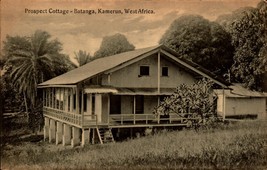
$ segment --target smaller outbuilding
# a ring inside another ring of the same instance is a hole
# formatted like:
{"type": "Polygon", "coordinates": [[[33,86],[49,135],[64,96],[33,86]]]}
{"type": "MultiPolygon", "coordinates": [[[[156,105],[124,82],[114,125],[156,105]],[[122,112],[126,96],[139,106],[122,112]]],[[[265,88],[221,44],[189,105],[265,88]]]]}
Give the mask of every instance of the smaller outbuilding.
{"type": "Polygon", "coordinates": [[[266,108],[266,104],[267,93],[263,93],[255,91],[252,91],[245,88],[240,84],[234,84],[231,86],[229,86],[229,89],[223,89],[215,90],[215,94],[216,93],[218,97],[217,104],[217,110],[218,114],[222,116],[224,119],[227,118],[252,118],[263,119],[267,119],[266,108]]]}

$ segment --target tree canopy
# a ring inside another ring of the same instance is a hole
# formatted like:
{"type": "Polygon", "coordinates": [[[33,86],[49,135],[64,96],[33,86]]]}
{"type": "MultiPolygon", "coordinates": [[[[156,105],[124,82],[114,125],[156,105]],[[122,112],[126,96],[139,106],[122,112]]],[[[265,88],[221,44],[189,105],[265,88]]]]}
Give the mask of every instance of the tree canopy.
{"type": "Polygon", "coordinates": [[[160,44],[164,44],[174,50],[182,57],[192,61],[215,73],[220,75],[224,75],[228,70],[232,63],[232,57],[233,49],[231,45],[231,37],[218,23],[212,22],[198,15],[185,15],[180,17],[173,22],[165,33],[162,37],[159,42],[160,44]]]}
{"type": "Polygon", "coordinates": [[[27,112],[28,107],[32,110],[34,110],[36,106],[37,92],[37,85],[42,82],[56,76],[61,74],[73,68],[73,65],[69,59],[69,57],[61,53],[62,47],[61,43],[55,39],[51,40],[50,34],[44,31],[38,30],[34,32],[34,34],[29,37],[21,36],[7,36],[4,45],[3,49],[5,56],[6,60],[5,67],[6,71],[5,76],[9,76],[7,80],[11,82],[13,87],[17,89],[18,93],[24,96],[24,101],[27,112]]]}
{"type": "Polygon", "coordinates": [[[81,66],[86,64],[92,60],[92,57],[89,52],[88,54],[86,51],[78,50],[80,51],[73,53],[75,54],[75,58],[73,59],[76,59],[78,63],[78,66],[81,66]]]}
{"type": "Polygon", "coordinates": [[[250,7],[242,8],[235,11],[229,15],[220,16],[217,20],[230,34],[232,38],[231,44],[233,45],[235,50],[233,60],[234,58],[234,63],[231,68],[231,72],[233,76],[234,81],[244,83],[247,87],[251,89],[260,90],[264,88],[264,74],[266,78],[267,50],[267,11],[267,3],[261,1],[256,8],[250,7]]]}
{"type": "Polygon", "coordinates": [[[117,34],[110,36],[108,36],[104,37],[100,46],[100,48],[99,50],[95,52],[94,56],[95,58],[104,57],[117,54],[124,52],[130,51],[135,49],[134,45],[131,44],[124,35],[117,33],[117,34]]]}

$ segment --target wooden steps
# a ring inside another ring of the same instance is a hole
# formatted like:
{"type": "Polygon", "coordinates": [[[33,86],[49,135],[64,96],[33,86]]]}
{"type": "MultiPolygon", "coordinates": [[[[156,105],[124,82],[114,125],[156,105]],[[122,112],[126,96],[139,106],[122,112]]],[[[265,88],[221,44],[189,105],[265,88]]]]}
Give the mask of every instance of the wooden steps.
{"type": "Polygon", "coordinates": [[[111,143],[115,142],[114,139],[111,129],[112,128],[96,128],[99,139],[101,144],[107,143],[111,143]]]}

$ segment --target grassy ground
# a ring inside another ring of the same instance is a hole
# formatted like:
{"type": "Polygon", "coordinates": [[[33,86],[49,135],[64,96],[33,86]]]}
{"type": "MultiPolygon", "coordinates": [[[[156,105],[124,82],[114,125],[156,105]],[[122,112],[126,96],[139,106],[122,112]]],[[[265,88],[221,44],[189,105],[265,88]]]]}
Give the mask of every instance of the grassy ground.
{"type": "Polygon", "coordinates": [[[248,122],[240,122],[226,125],[222,125],[216,129],[196,131],[192,130],[176,131],[169,132],[164,131],[152,136],[142,137],[138,139],[130,140],[118,143],[101,145],[89,145],[83,148],[79,147],[74,148],[59,146],[45,142],[32,142],[20,140],[17,142],[6,143],[4,147],[2,158],[2,168],[5,169],[127,169],[220,169],[267,169],[267,122],[259,121],[250,121],[248,122]]]}

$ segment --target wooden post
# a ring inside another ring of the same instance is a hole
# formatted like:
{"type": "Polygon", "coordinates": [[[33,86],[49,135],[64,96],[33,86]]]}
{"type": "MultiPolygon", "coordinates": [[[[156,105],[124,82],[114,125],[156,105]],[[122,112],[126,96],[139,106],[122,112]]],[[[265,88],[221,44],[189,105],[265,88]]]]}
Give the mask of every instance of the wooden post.
{"type": "Polygon", "coordinates": [[[160,94],[160,70],[161,72],[160,63],[160,49],[158,52],[158,73],[157,77],[158,83],[158,94],[160,94]]]}
{"type": "Polygon", "coordinates": [[[72,127],[72,136],[71,145],[72,147],[76,146],[80,144],[80,129],[76,127],[72,127]]]}
{"type": "Polygon", "coordinates": [[[97,129],[92,129],[92,144],[96,143],[95,142],[95,130],[97,129]]]}
{"type": "Polygon", "coordinates": [[[69,125],[65,124],[63,126],[63,141],[62,142],[63,146],[65,146],[71,144],[71,127],[69,125]]]}
{"type": "Polygon", "coordinates": [[[111,73],[109,73],[108,76],[108,85],[110,85],[111,81],[111,73]]]}
{"type": "Polygon", "coordinates": [[[84,91],[82,88],[82,94],[81,92],[82,97],[81,95],[81,102],[80,100],[81,104],[81,108],[82,120],[82,126],[84,123],[84,91]]]}
{"type": "MultiPolygon", "coordinates": [[[[157,119],[159,125],[160,123],[160,114],[158,114],[157,117],[158,121],[157,119]]],[[[160,96],[158,96],[158,107],[160,103],[160,96]]]]}
{"type": "Polygon", "coordinates": [[[74,96],[73,98],[74,93],[74,89],[72,87],[70,90],[70,95],[69,93],[70,97],[70,112],[73,113],[74,107],[73,108],[74,104],[74,96]]]}
{"type": "Polygon", "coordinates": [[[51,143],[55,141],[56,132],[55,125],[55,121],[56,120],[50,119],[49,128],[49,142],[51,143]]]}
{"type": "Polygon", "coordinates": [[[48,102],[49,98],[49,90],[48,92],[49,88],[46,88],[46,105],[48,108],[49,104],[49,100],[48,102]]]}
{"type": "Polygon", "coordinates": [[[56,130],[57,128],[56,135],[56,145],[57,145],[62,142],[62,130],[63,126],[62,128],[62,122],[57,121],[56,124],[56,130]]]}
{"type": "Polygon", "coordinates": [[[61,88],[57,89],[59,90],[59,96],[58,105],[58,109],[61,110],[61,97],[62,93],[61,92],[61,88]]]}
{"type": "Polygon", "coordinates": [[[79,99],[79,85],[77,85],[76,88],[76,114],[79,114],[80,112],[80,110],[79,105],[80,107],[79,102],[80,102],[79,99]]]}
{"type": "Polygon", "coordinates": [[[136,124],[135,120],[136,108],[136,96],[134,94],[133,98],[134,96],[133,101],[133,108],[134,120],[134,124],[136,124]]]}
{"type": "Polygon", "coordinates": [[[50,107],[50,88],[47,88],[47,93],[48,91],[47,95],[48,99],[47,97],[48,101],[46,102],[48,102],[47,107],[50,107]]]}
{"type": "Polygon", "coordinates": [[[225,121],[225,113],[226,115],[225,110],[226,109],[225,102],[226,104],[225,97],[225,91],[223,87],[223,107],[222,105],[223,109],[222,107],[223,111],[223,121],[225,121]]]}
{"type": "Polygon", "coordinates": [[[90,128],[88,129],[82,129],[82,139],[81,146],[83,147],[87,144],[89,144],[89,138],[90,132],[90,128]]]}
{"type": "Polygon", "coordinates": [[[52,86],[51,91],[51,108],[54,108],[54,88],[52,86]]]}
{"type": "Polygon", "coordinates": [[[45,93],[45,89],[42,90],[43,98],[43,104],[42,102],[44,108],[46,102],[45,93]]]}
{"type": "Polygon", "coordinates": [[[100,94],[95,94],[95,112],[97,113],[95,113],[97,116],[98,122],[102,122],[102,95],[100,94]]]}
{"type": "Polygon", "coordinates": [[[44,131],[44,141],[46,141],[49,137],[49,118],[47,117],[45,117],[44,131]]]}
{"type": "Polygon", "coordinates": [[[88,115],[92,115],[92,94],[90,93],[91,94],[87,94],[87,113],[88,115]]]}
{"type": "Polygon", "coordinates": [[[108,106],[107,110],[108,118],[108,126],[109,124],[110,120],[109,122],[110,116],[109,118],[110,114],[110,95],[108,95],[107,108],[108,106]]]}

